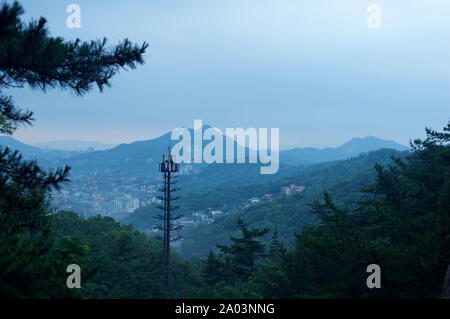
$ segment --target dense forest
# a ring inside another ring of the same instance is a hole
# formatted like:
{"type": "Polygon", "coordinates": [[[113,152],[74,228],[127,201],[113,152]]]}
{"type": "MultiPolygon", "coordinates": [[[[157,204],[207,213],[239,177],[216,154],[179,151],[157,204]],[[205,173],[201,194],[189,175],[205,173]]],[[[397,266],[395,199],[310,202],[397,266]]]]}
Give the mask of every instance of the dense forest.
{"type": "MultiPolygon", "coordinates": [[[[204,255],[221,243],[230,243],[230,237],[238,234],[239,230],[235,228],[237,216],[245,216],[245,221],[251,227],[277,229],[278,237],[289,246],[294,232],[300,230],[305,224],[316,223],[317,217],[309,213],[309,205],[313,200],[321,197],[325,188],[334,194],[338,204],[349,205],[365,196],[358,191],[362,185],[374,181],[377,173],[373,168],[376,163],[384,165],[392,163],[391,156],[404,157],[408,153],[385,149],[377,151],[366,153],[352,159],[318,164],[304,167],[299,167],[290,175],[283,177],[275,177],[263,183],[257,183],[226,188],[210,183],[210,190],[203,192],[198,192],[194,187],[186,186],[183,180],[178,183],[187,189],[176,203],[180,206],[179,213],[185,216],[190,216],[194,213],[204,213],[208,207],[228,211],[229,215],[218,218],[211,224],[206,224],[183,228],[182,234],[183,240],[177,248],[183,256],[204,255]],[[307,188],[302,192],[288,196],[279,194],[282,187],[291,184],[302,185],[307,188]],[[264,194],[274,194],[274,201],[264,201],[246,208],[242,207],[252,197],[260,198],[264,194]]],[[[126,224],[130,223],[138,230],[151,230],[155,222],[154,216],[160,212],[155,205],[138,208],[133,214],[124,218],[121,223],[126,224]]],[[[235,176],[237,170],[238,175],[243,168],[235,169],[232,164],[226,175],[220,168],[220,180],[226,180],[228,176],[235,176]]],[[[271,240],[271,234],[267,234],[261,238],[267,243],[271,240]]],[[[202,177],[201,184],[208,184],[208,179],[202,177]]]]}
{"type": "MultiPolygon", "coordinates": [[[[175,252],[171,260],[170,287],[166,286],[162,277],[164,264],[161,241],[148,236],[129,225],[123,225],[111,218],[98,216],[84,219],[75,212],[61,211],[51,206],[51,193],[69,182],[69,167],[45,171],[34,161],[25,161],[17,151],[0,148],[0,297],[5,298],[437,298],[441,296],[444,277],[450,262],[450,121],[442,132],[426,128],[426,138],[413,140],[408,154],[383,150],[347,161],[323,164],[320,169],[302,171],[293,178],[310,186],[312,192],[278,199],[263,206],[255,206],[243,213],[227,216],[214,232],[227,233],[227,238],[220,237],[205,255],[187,258],[175,252]],[[82,284],[80,289],[68,289],[66,268],[71,264],[80,265],[82,274],[82,284]],[[368,289],[366,267],[374,263],[381,267],[381,289],[368,289]],[[367,162],[374,164],[372,168],[367,168],[367,162]]],[[[111,48],[106,47],[106,40],[93,42],[69,41],[49,36],[45,18],[27,24],[20,20],[23,10],[17,2],[11,5],[4,4],[0,11],[0,90],[28,85],[39,90],[62,88],[83,96],[96,86],[101,90],[110,85],[110,79],[121,69],[133,69],[142,62],[148,44],[137,45],[126,40],[111,48]]],[[[0,91],[0,133],[11,135],[21,125],[31,125],[34,113],[18,109],[12,98],[0,91]]],[[[217,189],[203,196],[204,200],[227,205],[230,194],[221,194],[217,189]]],[[[290,177],[282,177],[286,180],[268,181],[264,187],[278,189],[290,177]]],[[[191,196],[185,199],[186,206],[195,208],[200,199],[191,196]]],[[[253,192],[253,185],[242,189],[245,198],[253,192]]],[[[242,190],[230,190],[234,195],[242,190]]]]}
{"type": "MultiPolygon", "coordinates": [[[[261,184],[238,187],[227,189],[220,189],[203,194],[193,195],[186,195],[186,200],[181,200],[186,210],[194,211],[202,207],[223,207],[228,210],[233,207],[230,214],[216,220],[213,224],[187,228],[183,230],[184,239],[180,247],[180,251],[184,256],[203,255],[207,254],[210,249],[214,249],[216,244],[225,243],[230,243],[230,237],[239,234],[235,227],[236,221],[236,215],[240,215],[250,227],[262,228],[270,228],[272,232],[276,230],[280,240],[291,248],[293,233],[300,231],[305,224],[315,224],[318,217],[310,213],[310,203],[322,196],[324,190],[331,192],[335,197],[338,204],[351,206],[354,202],[360,200],[366,196],[358,191],[362,185],[374,181],[376,174],[373,168],[375,163],[384,164],[390,163],[392,156],[404,157],[407,153],[390,150],[381,150],[368,153],[352,159],[324,164],[316,165],[303,169],[303,173],[261,184]],[[250,197],[260,197],[265,193],[275,194],[273,201],[266,201],[246,208],[234,207],[238,203],[245,203],[250,197]],[[289,195],[279,195],[281,187],[290,184],[302,185],[307,188],[300,193],[289,195]]],[[[272,234],[267,234],[261,238],[264,242],[269,243],[272,234]]]]}

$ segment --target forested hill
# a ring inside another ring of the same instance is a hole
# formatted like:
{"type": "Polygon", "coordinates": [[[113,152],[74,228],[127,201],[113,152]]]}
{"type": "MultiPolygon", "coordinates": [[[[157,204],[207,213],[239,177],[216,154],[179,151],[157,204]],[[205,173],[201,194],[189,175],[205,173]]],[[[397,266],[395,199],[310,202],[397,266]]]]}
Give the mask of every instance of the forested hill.
{"type": "MultiPolygon", "coordinates": [[[[268,227],[273,230],[277,229],[280,237],[287,242],[293,238],[293,232],[300,230],[305,223],[315,223],[315,218],[309,212],[309,205],[313,200],[322,198],[324,190],[328,190],[335,196],[337,203],[348,203],[359,198],[359,194],[353,192],[360,189],[362,184],[372,182],[376,174],[374,167],[376,163],[384,165],[390,163],[392,156],[399,157],[404,157],[408,153],[385,149],[372,152],[347,160],[318,164],[309,166],[297,174],[276,179],[260,184],[215,189],[199,193],[191,193],[185,192],[177,204],[182,205],[178,213],[188,216],[195,212],[201,212],[210,207],[230,212],[230,215],[217,219],[213,224],[196,226],[183,229],[182,234],[184,238],[180,247],[180,252],[186,256],[207,254],[218,243],[228,242],[231,235],[237,232],[235,225],[237,216],[241,215],[246,223],[251,227],[268,227]],[[254,205],[245,209],[241,208],[252,197],[261,197],[265,194],[274,194],[274,201],[254,205]],[[281,187],[291,184],[307,186],[303,192],[289,196],[280,195],[281,187]]],[[[133,224],[138,230],[150,230],[156,221],[153,217],[159,211],[154,207],[140,208],[134,213],[126,218],[121,222],[133,224]]],[[[265,239],[271,238],[269,233],[265,239]]]]}
{"type": "MultiPolygon", "coordinates": [[[[180,300],[198,298],[247,299],[437,299],[450,297],[450,121],[447,113],[435,103],[444,96],[426,88],[418,94],[423,98],[410,105],[415,96],[406,99],[396,98],[379,110],[373,122],[387,134],[402,135],[417,129],[417,117],[422,115],[424,122],[448,121],[442,132],[426,127],[424,140],[411,136],[410,152],[398,152],[364,139],[351,141],[330,158],[327,150],[304,157],[303,150],[294,150],[291,157],[295,164],[326,162],[318,165],[296,168],[288,174],[250,181],[250,175],[257,172],[257,166],[221,166],[222,171],[205,169],[190,180],[179,178],[180,186],[184,187],[179,213],[187,215],[197,211],[196,220],[185,218],[178,249],[186,256],[203,255],[186,259],[174,249],[163,251],[164,241],[149,237],[147,229],[157,223],[153,217],[155,206],[137,210],[128,221],[144,232],[105,216],[80,217],[82,211],[73,207],[73,211],[59,210],[52,204],[56,191],[61,190],[71,181],[75,192],[61,192],[63,197],[78,198],[87,204],[105,200],[98,190],[94,174],[127,175],[121,182],[126,192],[137,187],[152,197],[157,184],[151,177],[160,177],[157,164],[167,149],[169,135],[160,139],[133,143],[102,152],[92,152],[73,157],[53,156],[44,164],[48,152],[17,143],[11,136],[0,138],[0,299],[66,299],[167,298],[180,300]],[[390,112],[394,104],[401,108],[425,109],[414,116],[390,112]],[[143,185],[127,182],[141,176],[143,185]],[[389,117],[389,123],[376,122],[389,117]]],[[[110,46],[105,38],[92,41],[72,40],[52,36],[45,17],[31,20],[17,1],[3,1],[0,10],[0,134],[12,135],[23,126],[30,126],[36,118],[32,110],[22,109],[20,101],[52,106],[59,104],[52,93],[46,100],[28,92],[27,86],[42,93],[56,88],[81,97],[96,88],[103,92],[119,72],[136,69],[148,56],[148,43],[134,43],[126,39],[110,46]]],[[[339,114],[334,127],[341,132],[359,130],[362,117],[348,118],[361,100],[342,91],[336,98],[348,101],[350,113],[339,114]]],[[[402,76],[398,82],[388,83],[389,90],[377,90],[386,98],[393,94],[402,97],[403,89],[409,87],[402,76]]],[[[109,210],[116,212],[123,192],[118,186],[116,194],[107,189],[101,194],[111,196],[109,210]]],[[[74,103],[81,113],[72,122],[83,130],[84,119],[89,115],[80,103],[74,103]]],[[[56,134],[67,121],[50,116],[44,123],[55,123],[56,134]]],[[[149,125],[158,124],[161,106],[145,103],[156,109],[149,125]]],[[[309,134],[327,134],[313,120],[309,134]]],[[[296,97],[310,88],[287,85],[296,97]]],[[[144,118],[145,113],[133,114],[132,108],[126,108],[127,119],[144,118]]],[[[189,76],[185,78],[202,93],[206,89],[189,76]]],[[[414,72],[411,83],[415,88],[421,73],[414,72]]],[[[322,114],[335,109],[332,98],[322,114]]],[[[295,120],[304,113],[283,112],[295,120]]],[[[99,121],[107,121],[101,109],[96,111],[99,121]]],[[[234,310],[226,313],[244,314],[244,306],[234,310]]],[[[388,62],[387,69],[380,69],[380,74],[391,74],[388,62]]],[[[115,181],[105,179],[104,183],[115,188],[115,181]]],[[[178,90],[178,83],[171,83],[170,91],[178,90]]],[[[139,88],[137,82],[130,81],[128,87],[139,88]]],[[[162,94],[164,105],[173,105],[162,94]]],[[[270,90],[269,96],[286,90],[270,90]]],[[[322,81],[318,75],[312,89],[322,81]]],[[[15,312],[19,308],[17,302],[11,302],[15,312]]],[[[173,229],[171,239],[177,235],[178,229],[173,229]]],[[[208,74],[202,72],[201,77],[208,80],[208,74]]],[[[134,200],[127,208],[137,207],[134,200]]],[[[217,87],[211,86],[211,93],[216,93],[217,87]]],[[[120,130],[127,130],[127,126],[119,125],[120,130]]],[[[273,67],[264,63],[268,72],[273,67]]],[[[252,301],[241,305],[260,304],[252,301]]],[[[278,101],[288,102],[282,95],[278,101]]],[[[253,313],[269,313],[262,309],[253,313]]],[[[309,96],[316,97],[314,89],[309,96]]]]}
{"type": "MultiPolygon", "coordinates": [[[[182,206],[187,212],[201,210],[208,207],[217,208],[228,207],[226,208],[233,209],[241,206],[252,197],[260,197],[266,194],[273,194],[275,197],[279,195],[281,187],[293,184],[301,186],[307,186],[305,192],[314,188],[325,189],[332,183],[345,179],[351,179],[351,176],[362,171],[373,172],[374,163],[386,163],[390,162],[392,156],[404,157],[408,152],[400,152],[393,150],[380,150],[361,155],[351,159],[317,164],[305,167],[298,168],[293,174],[267,181],[267,182],[249,185],[233,184],[233,187],[217,187],[204,192],[197,193],[189,192],[189,188],[187,187],[180,202],[182,206]]],[[[180,181],[180,186],[184,186],[180,181]]]]}
{"type": "MultiPolygon", "coordinates": [[[[306,186],[305,191],[290,196],[280,195],[271,202],[255,205],[238,211],[238,215],[251,227],[261,229],[267,227],[273,231],[277,230],[279,238],[287,244],[294,238],[294,232],[301,231],[302,225],[316,222],[316,217],[310,213],[311,209],[309,205],[315,200],[321,199],[325,190],[329,191],[337,204],[348,204],[361,198],[362,194],[358,193],[362,185],[372,183],[376,176],[375,163],[385,165],[391,163],[391,156],[402,157],[409,153],[390,150],[381,150],[359,156],[359,157],[330,164],[322,164],[302,174],[285,178],[265,184],[212,192],[196,197],[186,199],[188,209],[198,209],[202,197],[205,205],[215,207],[219,206],[224,203],[230,205],[244,201],[252,196],[261,196],[266,193],[279,193],[281,187],[291,184],[306,186]]],[[[236,227],[237,214],[231,214],[216,220],[213,224],[183,229],[184,240],[180,246],[180,252],[186,256],[206,254],[218,244],[223,243],[229,243],[230,237],[238,234],[236,227]]],[[[263,239],[267,242],[271,239],[272,233],[268,233],[263,239]]]]}

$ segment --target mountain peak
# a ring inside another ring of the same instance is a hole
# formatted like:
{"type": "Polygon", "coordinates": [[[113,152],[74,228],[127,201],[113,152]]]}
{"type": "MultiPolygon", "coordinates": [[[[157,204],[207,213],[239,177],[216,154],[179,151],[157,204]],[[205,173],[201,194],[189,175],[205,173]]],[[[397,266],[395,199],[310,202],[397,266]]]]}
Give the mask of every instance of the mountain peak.
{"type": "Polygon", "coordinates": [[[357,137],[353,138],[349,141],[340,146],[340,148],[343,148],[351,146],[356,147],[361,147],[362,149],[366,149],[364,152],[384,148],[389,148],[397,150],[407,150],[407,147],[396,142],[391,140],[386,140],[373,136],[368,136],[363,138],[357,137]]]}
{"type": "Polygon", "coordinates": [[[407,151],[409,148],[394,141],[381,139],[374,136],[368,136],[363,138],[355,137],[338,147],[332,148],[319,149],[310,147],[306,148],[299,148],[283,151],[280,154],[280,161],[284,163],[293,165],[300,164],[310,164],[336,160],[341,160],[353,157],[359,156],[360,154],[381,149],[392,149],[400,151],[407,151]]]}

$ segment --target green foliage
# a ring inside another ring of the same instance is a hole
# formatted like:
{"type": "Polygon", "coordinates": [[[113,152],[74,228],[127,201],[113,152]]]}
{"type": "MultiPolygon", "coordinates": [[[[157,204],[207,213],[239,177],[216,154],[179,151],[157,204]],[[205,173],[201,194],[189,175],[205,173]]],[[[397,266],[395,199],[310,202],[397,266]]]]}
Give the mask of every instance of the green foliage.
{"type": "Polygon", "coordinates": [[[48,173],[43,171],[33,162],[23,161],[19,154],[6,149],[0,152],[0,295],[7,297],[24,298],[37,297],[69,297],[74,295],[65,288],[65,276],[64,271],[73,255],[79,253],[75,250],[71,252],[61,249],[68,246],[68,242],[57,241],[54,236],[47,193],[51,188],[56,188],[62,183],[67,181],[66,170],[60,170],[48,173]],[[67,264],[62,269],[57,266],[63,264],[67,264]]]}
{"type": "Polygon", "coordinates": [[[275,229],[272,239],[270,243],[268,257],[269,255],[270,260],[275,261],[279,261],[283,260],[286,256],[287,251],[283,243],[278,240],[278,233],[275,229]]]}
{"type": "Polygon", "coordinates": [[[169,292],[165,288],[165,283],[163,277],[163,271],[164,267],[161,241],[151,238],[129,226],[121,225],[112,218],[98,216],[84,219],[72,212],[61,212],[54,216],[58,235],[63,238],[69,237],[74,238],[88,248],[88,252],[76,262],[82,269],[83,278],[81,298],[158,298],[167,297],[176,298],[186,296],[190,287],[200,281],[200,272],[196,272],[195,261],[187,261],[174,254],[172,258],[171,269],[171,286],[169,292]]]}
{"type": "MultiPolygon", "coordinates": [[[[214,223],[207,225],[201,225],[183,229],[184,240],[179,250],[186,257],[194,255],[205,255],[219,243],[228,244],[231,236],[237,236],[239,232],[235,227],[236,215],[243,216],[250,227],[277,229],[279,240],[285,243],[290,249],[294,231],[300,231],[304,225],[317,223],[317,216],[310,214],[310,203],[322,196],[324,188],[335,195],[336,204],[355,207],[354,202],[364,200],[368,195],[360,193],[361,186],[375,181],[376,172],[373,168],[375,163],[386,164],[392,163],[391,156],[403,157],[407,152],[399,152],[392,150],[379,150],[347,160],[317,165],[302,169],[302,173],[273,180],[264,184],[250,185],[225,189],[212,190],[206,193],[184,195],[180,202],[182,212],[186,216],[193,212],[210,207],[217,209],[225,204],[230,215],[217,219],[214,223]],[[242,210],[242,206],[250,198],[255,196],[260,197],[267,193],[273,194],[275,199],[271,202],[264,202],[242,210]],[[307,186],[303,192],[289,196],[279,195],[281,187],[292,184],[307,186]]],[[[138,229],[145,230],[148,226],[144,228],[147,220],[144,214],[138,213],[143,218],[135,218],[132,222],[138,229]]],[[[270,236],[265,236],[261,239],[268,244],[270,240],[270,236]]]]}
{"type": "MultiPolygon", "coordinates": [[[[246,224],[240,217],[235,227],[236,214],[231,214],[208,226],[192,229],[187,238],[201,243],[203,247],[184,245],[189,254],[211,251],[206,260],[195,258],[188,260],[172,253],[170,289],[164,287],[162,246],[160,241],[146,236],[129,225],[121,225],[112,219],[98,216],[84,219],[72,212],[55,212],[49,207],[50,192],[68,181],[69,167],[46,172],[33,161],[24,161],[19,154],[8,149],[0,149],[0,298],[188,298],[192,297],[241,298],[439,298],[446,269],[450,263],[450,121],[442,133],[426,128],[427,139],[411,141],[412,153],[406,154],[385,150],[362,155],[354,159],[302,168],[295,175],[265,180],[263,184],[231,187],[225,183],[211,183],[215,188],[201,194],[184,197],[184,206],[190,210],[224,207],[245,216],[246,224]],[[304,192],[289,197],[279,196],[272,202],[242,210],[239,206],[250,197],[279,192],[280,187],[293,183],[307,187],[304,192]],[[382,289],[368,289],[366,285],[366,267],[370,264],[381,265],[382,289]],[[70,290],[66,286],[68,264],[80,264],[82,273],[82,288],[70,290]],[[286,248],[283,243],[290,238],[294,229],[298,231],[294,237],[293,245],[286,248]],[[270,240],[268,228],[277,229],[270,240]],[[211,250],[218,242],[219,254],[211,250]]],[[[106,40],[89,42],[49,37],[44,18],[26,24],[20,20],[23,10],[18,3],[1,5],[0,14],[0,89],[28,86],[42,90],[58,87],[71,90],[80,95],[87,93],[96,85],[101,91],[120,68],[134,68],[143,61],[142,56],[148,45],[137,46],[126,40],[111,49],[106,48],[106,40]]],[[[0,93],[0,133],[12,134],[19,125],[31,124],[33,112],[17,109],[11,97],[0,93]]],[[[144,219],[153,213],[152,209],[139,211],[144,219]]],[[[229,168],[217,171],[218,177],[229,168]]],[[[233,181],[242,181],[243,173],[233,181]]]]}
{"type": "MultiPolygon", "coordinates": [[[[280,197],[272,202],[246,210],[245,220],[261,219],[261,211],[268,220],[277,220],[277,213],[286,208],[294,217],[298,209],[309,211],[315,222],[303,225],[295,235],[292,247],[288,250],[278,236],[278,225],[259,221],[259,225],[267,225],[263,230],[249,226],[239,217],[236,228],[236,214],[220,220],[232,234],[227,243],[218,245],[220,254],[210,251],[208,258],[187,260],[174,253],[171,264],[171,288],[166,290],[162,277],[163,263],[161,242],[109,218],[97,216],[85,220],[74,213],[64,212],[50,214],[45,202],[45,192],[21,191],[25,185],[10,179],[4,180],[10,191],[10,196],[32,210],[15,218],[3,213],[0,267],[2,271],[0,290],[2,295],[16,297],[149,298],[409,298],[439,298],[443,276],[449,263],[449,162],[449,135],[427,130],[427,140],[412,142],[413,152],[402,158],[394,158],[388,167],[376,163],[373,176],[368,172],[367,163],[373,163],[373,156],[384,160],[391,153],[383,151],[372,153],[353,160],[327,165],[302,175],[305,181],[321,181],[324,174],[335,174],[334,181],[323,195],[323,200],[317,200],[319,186],[310,185],[311,193],[304,192],[290,197],[280,197]],[[70,263],[80,264],[82,271],[82,290],[70,291],[64,287],[65,275],[62,270],[70,263]],[[370,290],[366,285],[368,264],[380,264],[382,272],[382,288],[370,290]],[[267,231],[270,225],[277,229],[270,238],[267,231]],[[39,206],[26,204],[37,202],[43,204],[39,206]],[[15,236],[5,236],[8,232],[15,236]]],[[[141,210],[149,220],[155,210],[141,210]]],[[[43,175],[40,184],[42,188],[47,177],[43,175]]],[[[5,200],[2,205],[10,205],[5,200]]]]}
{"type": "Polygon", "coordinates": [[[13,134],[16,129],[16,127],[11,119],[4,115],[0,113],[0,134],[5,134],[9,135],[13,134]]]}
{"type": "MultiPolygon", "coordinates": [[[[328,193],[325,194],[323,203],[315,202],[312,207],[321,220],[319,225],[305,228],[296,237],[296,246],[291,255],[290,270],[300,288],[292,290],[295,295],[305,297],[316,297],[359,298],[363,297],[394,298],[431,298],[439,296],[443,278],[450,260],[448,253],[449,224],[448,185],[448,173],[450,165],[450,134],[437,132],[427,129],[427,137],[425,141],[417,140],[412,143],[413,153],[403,159],[394,159],[395,164],[386,168],[376,165],[377,178],[374,184],[362,189],[364,193],[371,195],[371,199],[360,203],[359,207],[353,210],[340,209],[336,206],[328,193]],[[371,263],[379,264],[382,270],[382,289],[369,290],[365,286],[365,268],[371,263]]],[[[449,125],[443,131],[448,132],[449,125]]]]}
{"type": "Polygon", "coordinates": [[[249,229],[240,217],[238,217],[237,224],[238,229],[242,233],[242,237],[237,238],[235,237],[231,237],[232,245],[228,246],[224,245],[218,245],[218,247],[222,252],[225,258],[232,268],[233,273],[235,274],[236,278],[244,280],[248,278],[249,274],[254,270],[256,261],[260,258],[264,256],[265,244],[256,239],[267,233],[269,229],[260,230],[256,229],[249,229]]]}
{"type": "Polygon", "coordinates": [[[205,280],[205,286],[197,291],[198,297],[259,298],[438,298],[441,292],[443,279],[450,261],[449,250],[450,229],[449,180],[450,158],[450,123],[441,133],[426,129],[428,139],[412,141],[413,152],[404,158],[393,158],[393,164],[386,167],[376,164],[373,183],[361,187],[357,202],[338,205],[329,192],[324,192],[322,201],[312,200],[309,211],[318,218],[317,224],[305,226],[295,237],[293,250],[286,251],[274,233],[268,255],[257,263],[247,277],[236,275],[236,266],[239,246],[233,251],[230,246],[224,246],[225,255],[219,260],[212,252],[205,263],[204,272],[209,275],[205,280]],[[369,264],[378,264],[381,268],[381,289],[369,289],[366,285],[367,274],[366,269],[369,264]]]}
{"type": "Polygon", "coordinates": [[[80,95],[87,93],[96,85],[101,92],[105,86],[110,86],[110,79],[121,69],[126,68],[135,69],[137,64],[143,64],[143,55],[148,47],[146,43],[139,46],[133,44],[127,39],[110,49],[106,47],[107,40],[84,42],[78,39],[74,41],[67,41],[61,37],[50,37],[46,26],[47,20],[42,17],[37,21],[25,23],[19,18],[25,12],[17,1],[11,5],[3,3],[0,12],[0,133],[12,134],[19,125],[30,125],[33,120],[33,112],[20,110],[14,105],[12,97],[1,94],[1,89],[16,88],[21,88],[25,85],[45,91],[49,88],[54,88],[58,87],[71,90],[80,95]]]}
{"type": "Polygon", "coordinates": [[[268,229],[261,230],[255,229],[249,229],[242,219],[238,217],[237,222],[237,227],[241,233],[241,237],[231,237],[232,245],[228,246],[224,245],[217,245],[222,253],[218,256],[211,251],[208,257],[203,264],[203,279],[204,285],[201,289],[195,290],[194,297],[213,298],[257,298],[262,296],[257,294],[253,283],[249,278],[251,274],[255,271],[257,262],[268,255],[264,254],[266,249],[265,244],[256,239],[267,233],[268,229]]]}
{"type": "Polygon", "coordinates": [[[206,284],[207,285],[211,286],[220,282],[224,279],[222,275],[224,270],[222,262],[216,255],[213,251],[210,251],[210,253],[208,257],[204,263],[203,279],[206,284]]]}
{"type": "Polygon", "coordinates": [[[76,238],[89,248],[89,253],[83,258],[76,262],[81,268],[83,277],[82,292],[82,297],[114,298],[140,296],[151,296],[158,292],[159,287],[152,285],[148,278],[158,274],[153,271],[148,273],[148,277],[136,278],[136,271],[143,267],[149,267],[148,263],[160,264],[159,249],[156,244],[134,231],[124,226],[120,226],[112,218],[93,217],[85,221],[74,213],[62,212],[55,216],[58,235],[64,238],[68,236],[76,238]]]}
{"type": "MultiPolygon", "coordinates": [[[[71,237],[57,236],[53,224],[52,211],[48,205],[50,191],[59,189],[62,183],[68,182],[69,166],[47,172],[39,167],[35,161],[24,161],[18,152],[0,148],[0,296],[16,298],[59,298],[79,296],[79,292],[69,290],[66,286],[66,267],[82,258],[87,252],[87,247],[71,237]]],[[[21,88],[26,85],[44,91],[49,88],[69,89],[80,95],[89,92],[95,84],[101,90],[110,84],[108,80],[123,68],[134,68],[143,62],[142,56],[147,47],[146,43],[139,47],[126,40],[110,50],[106,48],[106,40],[94,42],[66,41],[60,37],[54,38],[49,36],[44,17],[26,24],[20,18],[24,11],[17,1],[10,5],[6,3],[1,5],[0,14],[0,133],[11,134],[21,125],[30,125],[34,119],[32,111],[23,111],[15,106],[12,98],[1,93],[1,89],[21,88]]]]}

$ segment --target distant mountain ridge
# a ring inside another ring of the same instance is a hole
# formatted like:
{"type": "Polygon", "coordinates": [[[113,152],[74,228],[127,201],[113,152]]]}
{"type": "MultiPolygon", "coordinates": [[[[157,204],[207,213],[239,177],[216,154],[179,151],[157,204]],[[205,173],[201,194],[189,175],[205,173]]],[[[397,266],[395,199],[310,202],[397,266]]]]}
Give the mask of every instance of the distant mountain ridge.
{"type": "Polygon", "coordinates": [[[364,153],[381,149],[392,149],[400,151],[404,151],[409,150],[409,148],[394,141],[381,139],[373,136],[362,138],[354,138],[338,147],[321,149],[315,148],[296,148],[280,152],[280,162],[283,163],[293,165],[307,165],[324,162],[347,159],[364,153]]]}
{"type": "Polygon", "coordinates": [[[100,151],[96,151],[75,156],[69,159],[68,163],[76,173],[81,174],[116,172],[126,173],[134,175],[145,176],[158,176],[158,163],[162,160],[162,155],[167,153],[170,137],[170,132],[157,138],[143,141],[137,141],[127,144],[121,144],[111,149],[100,151]]]}
{"type": "MultiPolygon", "coordinates": [[[[45,150],[25,144],[9,136],[0,136],[0,146],[8,146],[12,149],[17,149],[28,159],[36,159],[50,165],[62,165],[69,164],[73,168],[72,173],[77,175],[82,174],[88,174],[118,172],[139,176],[145,176],[154,177],[158,176],[158,164],[163,154],[167,153],[167,148],[170,142],[171,133],[167,133],[154,139],[133,142],[128,144],[121,144],[113,148],[99,151],[83,152],[71,152],[59,150],[45,150]]],[[[408,150],[408,147],[395,142],[374,137],[355,138],[338,147],[321,149],[313,148],[296,148],[288,150],[280,151],[280,163],[290,165],[308,165],[351,158],[367,152],[383,149],[392,149],[400,151],[408,150]]],[[[208,144],[205,140],[202,147],[208,144]]],[[[193,130],[189,130],[193,137],[193,130]]],[[[174,140],[170,143],[174,146],[174,140]]]]}
{"type": "Polygon", "coordinates": [[[31,158],[35,157],[37,158],[42,156],[43,154],[42,150],[36,147],[25,144],[17,140],[10,136],[0,136],[0,146],[4,147],[8,147],[13,150],[19,150],[23,156],[27,158],[31,158]]]}
{"type": "Polygon", "coordinates": [[[45,150],[51,150],[74,151],[80,151],[84,152],[85,151],[104,150],[113,148],[117,146],[117,144],[107,144],[96,141],[67,140],[56,140],[52,141],[35,143],[31,144],[31,145],[39,148],[45,150]]]}
{"type": "Polygon", "coordinates": [[[79,152],[73,152],[58,150],[43,150],[37,147],[31,146],[21,142],[17,140],[10,136],[1,135],[0,138],[0,146],[4,148],[8,147],[12,150],[18,150],[25,160],[35,160],[39,161],[42,165],[46,166],[50,166],[62,164],[66,159],[75,155],[79,154],[79,152]]]}

